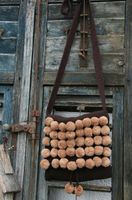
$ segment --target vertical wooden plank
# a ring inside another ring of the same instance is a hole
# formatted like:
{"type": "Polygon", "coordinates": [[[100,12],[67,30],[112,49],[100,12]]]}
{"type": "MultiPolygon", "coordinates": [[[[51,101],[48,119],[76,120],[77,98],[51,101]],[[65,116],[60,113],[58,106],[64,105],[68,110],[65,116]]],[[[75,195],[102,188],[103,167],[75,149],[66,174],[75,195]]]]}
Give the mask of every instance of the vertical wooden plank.
{"type": "Polygon", "coordinates": [[[123,94],[124,96],[123,89],[124,88],[115,88],[113,94],[114,92],[113,99],[113,120],[112,139],[112,179],[112,200],[123,200],[123,141],[123,132],[124,124],[123,126],[124,115],[123,111],[124,107],[123,94]]]}
{"type": "MultiPolygon", "coordinates": [[[[35,8],[36,0],[27,0],[26,17],[25,31],[24,46],[23,64],[22,75],[21,93],[20,104],[20,108],[19,112],[20,112],[19,120],[20,122],[27,121],[28,119],[29,104],[30,90],[31,77],[32,57],[33,37],[34,26],[34,22],[35,8]]],[[[26,147],[27,137],[25,133],[20,133],[22,134],[18,134],[17,142],[16,157],[16,174],[18,178],[20,185],[22,189],[22,192],[16,195],[16,200],[18,200],[22,199],[23,192],[24,172],[26,147]]]]}
{"type": "MultiPolygon", "coordinates": [[[[14,84],[13,91],[13,123],[16,124],[19,122],[19,117],[20,111],[19,113],[20,101],[21,92],[20,94],[21,86],[22,75],[23,61],[24,45],[25,29],[26,7],[27,1],[25,0],[23,1],[21,1],[19,12],[18,23],[18,31],[17,40],[16,57],[16,68],[14,84]]],[[[9,154],[11,155],[13,167],[15,168],[16,152],[17,151],[13,151],[9,154]]],[[[17,136],[18,135],[14,134],[12,136],[12,145],[16,146],[17,136]]]]}
{"type": "MultiPolygon", "coordinates": [[[[41,74],[43,73],[45,60],[45,56],[46,40],[47,24],[47,10],[48,12],[47,5],[48,1],[44,0],[42,2],[42,16],[41,29],[41,33],[40,50],[41,48],[40,55],[40,65],[42,69],[41,70],[41,74]]],[[[38,165],[39,170],[38,171],[38,185],[36,199],[41,200],[48,200],[48,187],[44,177],[45,177],[44,170],[40,169],[40,166],[38,165]]],[[[40,147],[39,152],[41,151],[42,145],[41,140],[42,142],[43,133],[41,129],[41,134],[40,138],[39,147],[40,147]]],[[[43,94],[43,89],[41,92],[41,97],[45,96],[43,94]]],[[[45,109],[43,106],[43,112],[45,116],[45,109]]],[[[39,155],[39,163],[41,158],[40,157],[40,152],[39,155]]],[[[46,105],[46,101],[44,104],[46,105]]],[[[43,101],[43,99],[40,100],[43,101]]],[[[45,102],[45,99],[44,100],[45,102]]],[[[43,120],[43,117],[42,118],[43,120]]],[[[43,124],[42,125],[43,127],[43,124]]]]}
{"type": "Polygon", "coordinates": [[[126,3],[126,75],[125,94],[124,96],[125,100],[125,104],[124,108],[125,112],[124,125],[125,123],[124,130],[124,199],[127,200],[131,200],[132,198],[132,2],[131,0],[127,0],[126,3]]]}

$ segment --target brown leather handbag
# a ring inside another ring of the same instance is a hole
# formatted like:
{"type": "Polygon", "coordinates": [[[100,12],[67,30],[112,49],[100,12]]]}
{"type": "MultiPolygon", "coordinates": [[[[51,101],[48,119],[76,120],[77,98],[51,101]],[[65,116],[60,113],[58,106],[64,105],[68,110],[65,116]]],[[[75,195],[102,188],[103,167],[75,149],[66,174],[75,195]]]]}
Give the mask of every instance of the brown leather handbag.
{"type": "Polygon", "coordinates": [[[45,176],[46,180],[69,181],[73,181],[77,182],[98,179],[103,179],[108,178],[112,176],[112,168],[110,159],[111,153],[111,146],[112,140],[110,136],[109,118],[106,106],[105,98],[104,81],[102,70],[101,58],[98,43],[93,16],[91,10],[90,3],[88,0],[89,10],[90,26],[94,65],[95,66],[96,78],[97,82],[102,103],[102,110],[85,114],[77,117],[70,117],[68,118],[51,114],[54,105],[58,90],[62,80],[68,59],[75,34],[79,21],[79,19],[83,3],[83,1],[80,1],[76,9],[71,28],[68,35],[66,44],[61,61],[54,85],[47,108],[46,114],[45,125],[44,131],[45,135],[42,142],[45,147],[42,149],[41,154],[43,158],[40,163],[41,168],[45,169],[45,176]]]}

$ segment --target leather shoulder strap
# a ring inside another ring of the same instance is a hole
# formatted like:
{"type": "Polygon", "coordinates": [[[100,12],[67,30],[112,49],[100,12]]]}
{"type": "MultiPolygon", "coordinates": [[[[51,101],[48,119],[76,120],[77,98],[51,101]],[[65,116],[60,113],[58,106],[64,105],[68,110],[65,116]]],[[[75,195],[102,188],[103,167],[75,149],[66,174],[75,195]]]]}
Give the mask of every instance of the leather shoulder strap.
{"type": "MultiPolygon", "coordinates": [[[[65,47],[61,61],[57,74],[55,82],[53,88],[50,98],[47,108],[46,115],[50,115],[54,105],[58,90],[62,80],[64,73],[66,65],[67,65],[68,59],[73,41],[74,39],[75,33],[77,29],[79,22],[80,15],[83,3],[83,1],[81,0],[79,4],[76,9],[72,24],[71,28],[68,35],[65,47]]],[[[97,37],[96,33],[94,20],[92,14],[89,0],[88,0],[90,17],[91,36],[93,53],[93,57],[96,75],[97,84],[98,84],[99,91],[101,98],[103,110],[106,110],[105,96],[104,87],[104,80],[102,70],[102,66],[100,52],[99,50],[97,37]]],[[[69,0],[65,0],[63,1],[67,1],[69,0]]]]}

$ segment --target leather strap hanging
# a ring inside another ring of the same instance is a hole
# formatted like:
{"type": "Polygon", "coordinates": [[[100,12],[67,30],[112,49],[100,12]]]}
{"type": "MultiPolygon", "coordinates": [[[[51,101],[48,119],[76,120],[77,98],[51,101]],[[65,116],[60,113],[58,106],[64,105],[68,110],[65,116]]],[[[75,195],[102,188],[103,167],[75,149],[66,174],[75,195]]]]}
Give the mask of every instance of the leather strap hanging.
{"type": "MultiPolygon", "coordinates": [[[[47,108],[46,114],[49,115],[51,114],[55,101],[59,87],[61,83],[64,73],[66,65],[67,65],[68,59],[73,41],[74,39],[75,33],[77,29],[79,22],[80,15],[83,3],[83,1],[81,0],[78,6],[77,7],[73,20],[72,25],[67,38],[66,44],[61,61],[59,68],[53,88],[50,98],[47,108]]],[[[102,105],[103,110],[106,111],[105,93],[104,86],[104,80],[102,71],[102,67],[100,51],[98,46],[98,42],[96,32],[94,20],[91,9],[90,5],[90,1],[88,0],[89,10],[90,23],[91,37],[93,54],[94,66],[95,66],[96,78],[98,86],[101,99],[102,105]]],[[[69,5],[67,4],[68,0],[64,0],[65,5],[68,5],[69,10],[70,9],[69,5]]],[[[68,10],[67,10],[68,13],[70,11],[68,10]]],[[[64,5],[63,10],[64,10],[64,6],[65,7],[64,5]]]]}

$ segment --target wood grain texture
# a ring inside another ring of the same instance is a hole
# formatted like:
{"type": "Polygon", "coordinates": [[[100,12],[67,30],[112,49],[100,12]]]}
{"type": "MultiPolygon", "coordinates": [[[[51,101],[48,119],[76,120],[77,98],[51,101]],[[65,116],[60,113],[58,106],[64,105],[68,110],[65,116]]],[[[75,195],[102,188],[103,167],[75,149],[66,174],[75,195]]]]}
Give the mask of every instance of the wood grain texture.
{"type": "MultiPolygon", "coordinates": [[[[30,0],[32,1],[27,1],[26,14],[25,30],[24,47],[23,64],[21,92],[20,105],[20,113],[19,120],[20,122],[27,121],[28,119],[29,102],[30,90],[31,73],[32,61],[32,57],[33,39],[34,23],[35,5],[36,1],[34,0],[30,0]]],[[[26,145],[27,137],[24,133],[22,134],[18,134],[17,142],[16,161],[16,174],[18,178],[21,188],[23,188],[24,179],[25,161],[26,145]]],[[[23,191],[17,195],[16,196],[16,200],[21,199],[22,199],[23,191]]]]}
{"type": "Polygon", "coordinates": [[[12,169],[10,158],[8,153],[4,151],[4,146],[2,145],[0,145],[0,160],[2,164],[5,174],[13,174],[13,167],[12,169]]]}
{"type": "Polygon", "coordinates": [[[17,21],[18,20],[19,6],[0,6],[0,21],[17,21]]]}
{"type": "Polygon", "coordinates": [[[124,134],[124,130],[123,132],[124,126],[123,122],[124,120],[124,89],[122,88],[115,88],[113,94],[114,92],[113,99],[113,120],[112,139],[112,175],[113,173],[112,180],[112,200],[123,200],[123,148],[124,140],[123,141],[124,134]]]}
{"type": "Polygon", "coordinates": [[[0,39],[0,53],[8,54],[9,53],[14,54],[16,51],[16,38],[11,38],[13,39],[0,39]]]}
{"type": "MultiPolygon", "coordinates": [[[[123,35],[124,33],[124,18],[103,18],[103,15],[102,18],[95,18],[96,28],[97,34],[100,35],[123,35]]],[[[55,22],[54,20],[49,20],[47,24],[47,37],[58,37],[66,35],[67,34],[63,31],[67,28],[70,28],[72,20],[59,20],[55,22]]],[[[79,34],[79,29],[80,27],[78,25],[77,33],[75,34],[79,34]]]]}
{"type": "Polygon", "coordinates": [[[0,5],[7,5],[5,4],[9,5],[13,5],[20,4],[20,1],[22,0],[1,0],[0,3],[0,5]]]}
{"type": "MultiPolygon", "coordinates": [[[[93,2],[92,5],[92,9],[94,10],[93,15],[94,13],[94,17],[98,18],[99,16],[99,18],[103,16],[105,16],[105,18],[113,18],[114,15],[114,18],[123,17],[124,17],[125,5],[125,1],[118,1],[120,2],[116,1],[111,1],[109,2],[103,2],[97,3],[99,2],[93,2]]],[[[64,19],[71,18],[73,15],[75,8],[75,6],[72,13],[72,14],[68,15],[70,16],[65,16],[61,14],[59,13],[61,12],[56,12],[56,10],[60,11],[61,5],[61,3],[56,3],[58,4],[51,4],[49,5],[48,14],[48,19],[53,20],[64,19]]]]}
{"type": "MultiPolygon", "coordinates": [[[[66,72],[63,79],[62,84],[63,85],[89,85],[89,86],[93,85],[97,85],[97,83],[95,77],[95,73],[91,73],[81,72],[83,73],[77,72],[66,72]]],[[[123,86],[124,84],[124,74],[116,73],[104,73],[105,83],[105,85],[118,86],[123,86]]],[[[56,72],[45,72],[44,79],[44,85],[53,85],[55,80],[56,74],[56,72]]]]}
{"type": "Polygon", "coordinates": [[[1,38],[5,38],[3,39],[8,38],[16,38],[17,37],[18,27],[18,22],[14,22],[13,20],[13,22],[1,21],[0,22],[0,28],[4,29],[4,31],[1,38]]]}
{"type": "Polygon", "coordinates": [[[12,85],[14,81],[14,73],[12,72],[13,73],[4,72],[0,72],[0,84],[3,84],[12,85]]]}
{"type": "Polygon", "coordinates": [[[124,126],[124,197],[123,199],[127,200],[131,200],[132,196],[132,192],[131,194],[132,188],[132,167],[131,169],[132,163],[132,134],[131,132],[132,128],[132,124],[131,120],[132,116],[132,108],[131,104],[132,94],[132,22],[131,24],[132,18],[132,11],[131,13],[132,7],[132,2],[131,0],[127,0],[126,3],[126,75],[125,92],[124,96],[125,102],[124,111],[125,109],[124,126]]]}
{"type": "Polygon", "coordinates": [[[14,54],[2,54],[4,53],[0,54],[0,72],[14,72],[16,68],[16,55],[14,54]]]}

